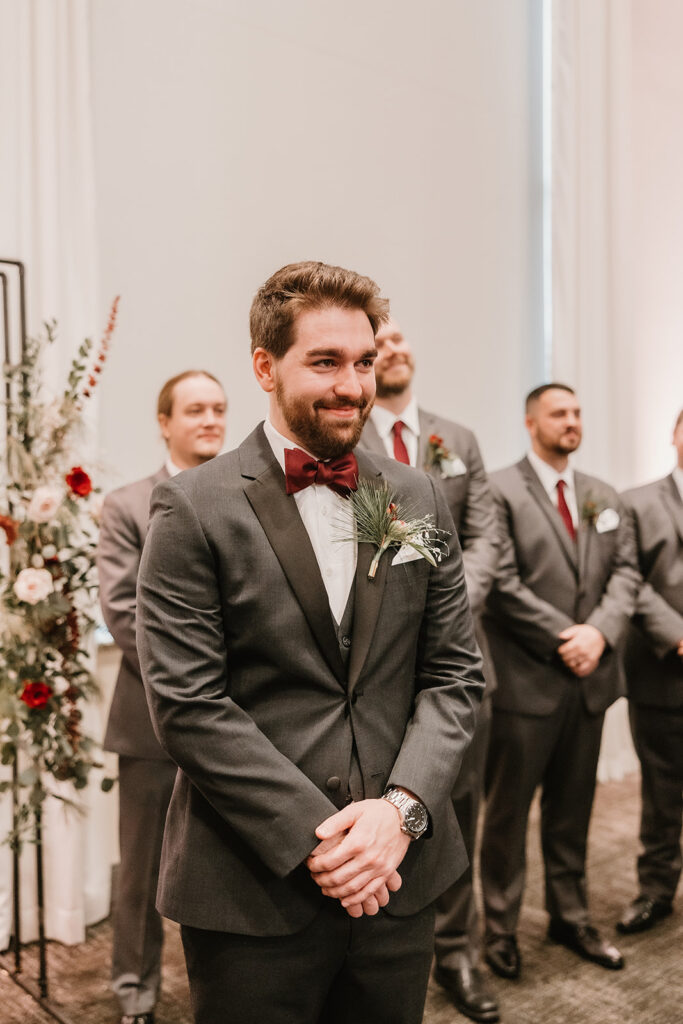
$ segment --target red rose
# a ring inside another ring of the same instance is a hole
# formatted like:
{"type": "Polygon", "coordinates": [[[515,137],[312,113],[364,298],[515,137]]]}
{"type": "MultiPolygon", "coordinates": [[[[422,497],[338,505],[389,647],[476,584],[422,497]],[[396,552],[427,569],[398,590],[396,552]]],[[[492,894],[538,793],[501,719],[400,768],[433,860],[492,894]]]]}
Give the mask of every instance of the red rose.
{"type": "Polygon", "coordinates": [[[51,687],[47,683],[40,681],[26,683],[20,698],[29,708],[38,709],[45,707],[53,692],[51,687]]]}
{"type": "Polygon", "coordinates": [[[434,445],[439,447],[443,445],[443,439],[440,435],[436,434],[432,434],[429,439],[430,444],[434,445]]]}
{"type": "Polygon", "coordinates": [[[92,483],[90,478],[86,472],[80,467],[73,467],[70,473],[66,475],[66,483],[74,494],[81,497],[86,497],[92,490],[92,483]]]}
{"type": "Polygon", "coordinates": [[[12,545],[16,540],[18,536],[18,531],[19,523],[10,517],[5,515],[0,515],[0,528],[4,531],[8,545],[12,545]]]}

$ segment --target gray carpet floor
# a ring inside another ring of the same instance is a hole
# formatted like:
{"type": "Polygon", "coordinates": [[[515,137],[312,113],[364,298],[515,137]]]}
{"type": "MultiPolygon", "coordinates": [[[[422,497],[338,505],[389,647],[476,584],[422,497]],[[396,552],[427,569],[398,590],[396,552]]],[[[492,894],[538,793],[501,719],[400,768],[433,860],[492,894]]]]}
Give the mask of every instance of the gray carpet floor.
{"type": "MultiPolygon", "coordinates": [[[[648,934],[618,938],[617,943],[626,957],[626,968],[620,972],[607,971],[582,960],[546,939],[547,916],[544,910],[538,831],[538,813],[535,807],[528,836],[528,884],[518,937],[523,959],[523,977],[517,982],[506,982],[486,972],[487,982],[500,1001],[503,1024],[683,1024],[683,895],[678,896],[674,915],[648,934]]],[[[614,939],[614,922],[634,894],[639,808],[639,779],[633,775],[622,782],[599,785],[590,842],[589,889],[594,924],[614,939]]],[[[107,987],[110,950],[110,924],[106,921],[89,929],[86,944],[68,948],[55,943],[48,945],[52,1001],[61,1005],[73,1024],[110,1024],[118,1020],[116,1004],[107,987]]],[[[157,1024],[188,1024],[191,1020],[187,987],[177,926],[168,923],[164,965],[164,993],[157,1010],[157,1024]]],[[[0,1024],[49,1024],[50,1018],[0,970],[0,1024]]],[[[438,985],[431,982],[423,1024],[461,1024],[465,1019],[455,1011],[438,985]]],[[[29,946],[24,957],[26,975],[35,975],[35,949],[29,946]]]]}

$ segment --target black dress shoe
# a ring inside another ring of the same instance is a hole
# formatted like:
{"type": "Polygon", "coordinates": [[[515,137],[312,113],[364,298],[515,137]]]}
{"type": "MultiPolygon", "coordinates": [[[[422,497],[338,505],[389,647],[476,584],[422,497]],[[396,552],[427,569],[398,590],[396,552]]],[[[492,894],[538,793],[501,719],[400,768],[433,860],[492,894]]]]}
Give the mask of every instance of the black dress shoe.
{"type": "Polygon", "coordinates": [[[153,1012],[144,1012],[146,1013],[134,1014],[128,1014],[121,1017],[121,1024],[154,1024],[154,1016],[153,1012]]]}
{"type": "Polygon", "coordinates": [[[519,977],[521,969],[521,959],[515,936],[511,935],[502,935],[487,941],[485,949],[485,959],[493,971],[499,976],[506,979],[515,979],[519,977]]]}
{"type": "Polygon", "coordinates": [[[626,910],[616,926],[618,931],[623,934],[630,934],[644,931],[650,929],[658,922],[672,913],[673,908],[671,903],[656,900],[640,895],[626,910]]]}
{"type": "Polygon", "coordinates": [[[623,968],[624,960],[618,949],[600,936],[596,929],[590,925],[577,925],[558,919],[553,919],[550,923],[548,934],[550,939],[577,953],[584,958],[608,969],[617,970],[623,968]]]}
{"type": "Polygon", "coordinates": [[[475,1021],[485,1024],[494,1024],[500,1020],[498,1006],[494,998],[485,990],[479,969],[466,966],[459,969],[444,969],[437,966],[434,973],[435,980],[446,989],[456,1009],[462,1014],[475,1021]]]}

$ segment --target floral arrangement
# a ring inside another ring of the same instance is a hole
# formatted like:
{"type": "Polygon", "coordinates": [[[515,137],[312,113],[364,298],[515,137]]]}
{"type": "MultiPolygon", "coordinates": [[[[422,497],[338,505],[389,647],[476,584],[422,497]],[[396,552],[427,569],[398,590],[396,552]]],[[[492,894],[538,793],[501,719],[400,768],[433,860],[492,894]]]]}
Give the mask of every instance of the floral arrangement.
{"type": "Polygon", "coordinates": [[[355,524],[355,534],[345,539],[374,544],[378,548],[369,568],[368,578],[374,580],[382,554],[391,547],[400,548],[404,546],[411,548],[434,567],[448,547],[438,535],[446,533],[436,528],[431,515],[409,518],[409,513],[400,506],[387,483],[379,485],[360,479],[356,490],[350,493],[349,500],[355,524]]]}
{"type": "MultiPolygon", "coordinates": [[[[101,499],[86,469],[75,463],[74,451],[82,428],[85,404],[95,389],[106,359],[117,316],[117,297],[99,347],[85,339],[73,361],[62,397],[53,400],[44,393],[40,374],[42,353],[55,339],[55,323],[46,324],[43,336],[27,340],[20,364],[4,367],[7,445],[0,461],[0,761],[7,766],[16,762],[18,789],[15,799],[15,825],[9,839],[17,844],[49,793],[65,801],[66,797],[49,786],[49,780],[70,781],[77,790],[86,786],[91,768],[100,766],[94,759],[95,742],[81,732],[81,703],[97,693],[83,641],[96,622],[93,615],[96,589],[95,552],[101,499]]],[[[102,787],[109,790],[113,780],[103,779],[102,787]]],[[[2,781],[0,792],[8,789],[13,783],[2,781]]]]}
{"type": "Polygon", "coordinates": [[[595,526],[599,517],[606,507],[606,503],[596,499],[590,493],[583,502],[581,510],[581,521],[589,526],[595,526]]]}
{"type": "Polygon", "coordinates": [[[466,468],[458,456],[447,448],[442,437],[437,434],[431,434],[428,440],[425,468],[428,470],[432,468],[439,470],[441,478],[449,478],[466,472],[466,468]]]}

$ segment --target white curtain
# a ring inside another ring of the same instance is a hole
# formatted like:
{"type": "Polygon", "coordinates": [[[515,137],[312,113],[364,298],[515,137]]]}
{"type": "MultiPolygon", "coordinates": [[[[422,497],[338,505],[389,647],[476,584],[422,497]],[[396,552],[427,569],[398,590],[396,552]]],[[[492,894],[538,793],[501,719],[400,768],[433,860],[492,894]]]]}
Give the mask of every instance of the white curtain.
{"type": "MultiPolygon", "coordinates": [[[[89,0],[0,0],[0,256],[26,262],[29,333],[38,331],[43,320],[55,317],[59,324],[58,341],[50,355],[45,379],[59,389],[73,354],[84,337],[95,335],[107,319],[98,299],[89,52],[89,0]]],[[[52,801],[45,814],[46,927],[48,936],[70,944],[84,940],[85,925],[108,914],[113,824],[117,807],[112,795],[100,793],[97,778],[79,800],[84,812],[81,816],[66,813],[60,802],[52,801]]],[[[22,858],[22,939],[29,940],[37,937],[33,846],[28,844],[22,858]]],[[[7,846],[0,846],[0,949],[7,947],[11,926],[11,862],[7,846]]],[[[99,739],[103,732],[102,709],[92,705],[86,712],[83,729],[99,739]]],[[[0,804],[0,837],[4,836],[12,816],[8,798],[0,804]]],[[[79,450],[78,457],[86,463],[88,452],[79,450]]]]}
{"type": "MultiPolygon", "coordinates": [[[[634,374],[632,320],[630,99],[631,95],[631,4],[622,0],[552,0],[552,226],[553,378],[576,387],[584,413],[584,442],[576,464],[622,488],[640,482],[632,478],[634,374]]],[[[631,741],[625,700],[619,700],[607,714],[599,770],[599,779],[619,778],[639,765],[631,741]]]]}

